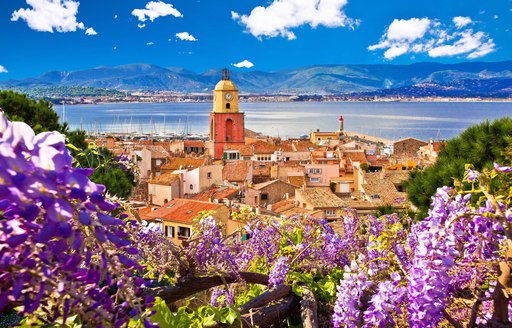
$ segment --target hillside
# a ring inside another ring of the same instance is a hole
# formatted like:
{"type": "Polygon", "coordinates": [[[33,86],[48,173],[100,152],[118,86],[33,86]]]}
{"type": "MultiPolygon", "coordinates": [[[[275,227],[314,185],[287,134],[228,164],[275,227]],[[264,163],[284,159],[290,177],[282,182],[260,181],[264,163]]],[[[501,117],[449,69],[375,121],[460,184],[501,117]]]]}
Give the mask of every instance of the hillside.
{"type": "MultiPolygon", "coordinates": [[[[344,94],[393,95],[414,96],[423,94],[445,96],[458,95],[466,97],[476,96],[489,97],[510,97],[512,93],[512,61],[487,63],[483,62],[470,62],[455,64],[423,63],[408,65],[320,65],[270,72],[255,71],[243,72],[232,71],[232,78],[242,93],[263,94],[330,94],[339,95],[344,94]]],[[[128,91],[141,90],[151,91],[204,92],[209,93],[220,77],[220,69],[213,69],[198,73],[181,68],[173,67],[166,68],[145,64],[132,64],[113,67],[103,67],[71,72],[52,71],[35,78],[29,78],[21,80],[8,80],[0,83],[0,88],[6,89],[15,88],[87,87],[128,91]]]]}

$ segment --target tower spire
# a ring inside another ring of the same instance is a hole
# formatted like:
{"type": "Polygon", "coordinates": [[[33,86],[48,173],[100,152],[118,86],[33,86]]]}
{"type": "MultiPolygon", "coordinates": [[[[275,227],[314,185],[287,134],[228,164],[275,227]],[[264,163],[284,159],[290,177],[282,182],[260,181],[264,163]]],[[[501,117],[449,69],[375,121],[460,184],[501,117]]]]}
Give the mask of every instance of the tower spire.
{"type": "Polygon", "coordinates": [[[222,71],[222,80],[230,80],[230,71],[226,68],[225,67],[222,71]]]}

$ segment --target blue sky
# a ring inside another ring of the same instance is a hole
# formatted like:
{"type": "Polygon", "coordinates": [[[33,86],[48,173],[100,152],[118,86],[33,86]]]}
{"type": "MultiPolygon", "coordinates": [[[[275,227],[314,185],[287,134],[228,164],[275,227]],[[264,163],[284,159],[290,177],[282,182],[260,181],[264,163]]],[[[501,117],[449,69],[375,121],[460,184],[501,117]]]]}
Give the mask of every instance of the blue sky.
{"type": "Polygon", "coordinates": [[[213,68],[228,66],[236,70],[257,70],[270,71],[319,64],[405,64],[428,61],[449,63],[467,61],[499,61],[512,60],[512,0],[414,0],[222,0],[166,0],[162,1],[120,0],[84,0],[80,2],[71,0],[0,0],[0,33],[3,45],[0,51],[0,80],[38,76],[49,70],[71,71],[103,66],[110,66],[134,63],[148,63],[166,67],[182,67],[198,72],[213,68]]]}

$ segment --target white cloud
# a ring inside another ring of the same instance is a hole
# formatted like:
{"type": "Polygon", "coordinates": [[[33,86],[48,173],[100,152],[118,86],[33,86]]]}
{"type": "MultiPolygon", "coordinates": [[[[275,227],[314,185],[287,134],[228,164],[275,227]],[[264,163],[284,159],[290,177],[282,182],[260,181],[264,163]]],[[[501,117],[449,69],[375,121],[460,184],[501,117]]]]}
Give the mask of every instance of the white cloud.
{"type": "Polygon", "coordinates": [[[368,50],[372,51],[380,49],[385,50],[383,55],[385,59],[391,60],[405,54],[409,54],[424,53],[433,58],[457,56],[464,56],[469,59],[480,58],[494,51],[496,46],[488,34],[481,31],[475,31],[470,28],[463,28],[474,23],[470,17],[454,17],[452,21],[453,25],[448,26],[441,24],[438,20],[426,18],[412,18],[408,20],[399,20],[395,19],[388,27],[378,43],[368,47],[368,50]]]}
{"type": "Polygon", "coordinates": [[[114,15],[114,19],[117,19],[118,17],[118,15],[114,15]]]}
{"type": "Polygon", "coordinates": [[[454,17],[452,21],[456,26],[458,29],[462,28],[472,23],[472,19],[470,17],[456,16],[458,17],[454,17]]]}
{"type": "Polygon", "coordinates": [[[8,73],[7,69],[3,66],[1,64],[0,66],[0,73],[8,73]]]}
{"type": "Polygon", "coordinates": [[[249,15],[241,15],[236,12],[231,11],[232,19],[237,21],[246,27],[247,31],[257,38],[266,37],[275,37],[280,36],[291,40],[296,38],[295,34],[290,30],[304,25],[309,25],[314,28],[321,25],[330,28],[348,26],[353,28],[359,24],[359,21],[348,18],[342,9],[348,2],[348,0],[275,0],[267,7],[258,6],[253,9],[249,15]]]}
{"type": "Polygon", "coordinates": [[[116,50],[117,50],[117,46],[114,46],[113,49],[116,50]]]}
{"type": "Polygon", "coordinates": [[[149,46],[154,45],[154,42],[148,42],[145,44],[149,46]]]}
{"type": "Polygon", "coordinates": [[[431,23],[430,19],[426,18],[419,19],[417,18],[412,18],[408,20],[402,20],[396,19],[392,22],[388,28],[387,33],[387,40],[404,40],[413,41],[423,37],[427,31],[431,23]]]}
{"type": "Polygon", "coordinates": [[[240,62],[235,64],[230,64],[238,68],[250,68],[254,66],[255,65],[251,62],[247,60],[244,60],[240,62]]]}
{"type": "Polygon", "coordinates": [[[78,12],[79,2],[71,0],[26,0],[27,4],[33,8],[31,9],[26,9],[22,8],[12,13],[11,21],[25,20],[30,28],[37,31],[54,33],[54,29],[58,32],[74,32],[78,29],[84,29],[84,24],[81,22],[77,22],[76,16],[78,12]]]}
{"type": "Polygon", "coordinates": [[[197,39],[192,35],[187,32],[181,32],[176,34],[175,36],[179,39],[185,41],[197,41],[197,39]]]}
{"type": "Polygon", "coordinates": [[[139,22],[138,27],[142,29],[143,28],[147,25],[145,24],[140,23],[139,22]]]}
{"type": "MultiPolygon", "coordinates": [[[[140,22],[144,22],[148,19],[153,22],[157,18],[171,15],[175,17],[184,17],[178,10],[174,8],[172,4],[168,4],[161,1],[155,2],[157,1],[151,1],[146,4],[145,9],[135,9],[132,11],[132,15],[136,16],[140,22]]],[[[140,23],[138,27],[141,27],[140,23]]]]}
{"type": "Polygon", "coordinates": [[[97,35],[98,33],[91,27],[92,28],[88,28],[85,32],[86,35],[97,35]]]}
{"type": "Polygon", "coordinates": [[[495,14],[494,13],[493,17],[495,20],[499,18],[499,16],[495,14]]]}

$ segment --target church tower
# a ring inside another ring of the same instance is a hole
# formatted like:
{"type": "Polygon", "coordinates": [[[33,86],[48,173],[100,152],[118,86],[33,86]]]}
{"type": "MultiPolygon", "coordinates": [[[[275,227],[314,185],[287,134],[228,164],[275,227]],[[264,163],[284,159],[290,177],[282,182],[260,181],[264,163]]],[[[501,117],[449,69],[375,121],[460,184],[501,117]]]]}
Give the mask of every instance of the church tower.
{"type": "Polygon", "coordinates": [[[213,103],[213,110],[210,115],[210,155],[215,159],[219,159],[223,158],[224,149],[225,145],[236,144],[245,144],[244,129],[244,112],[239,112],[238,97],[238,91],[235,85],[230,79],[230,72],[226,69],[222,69],[222,79],[217,84],[213,92],[214,96],[213,103]]]}

